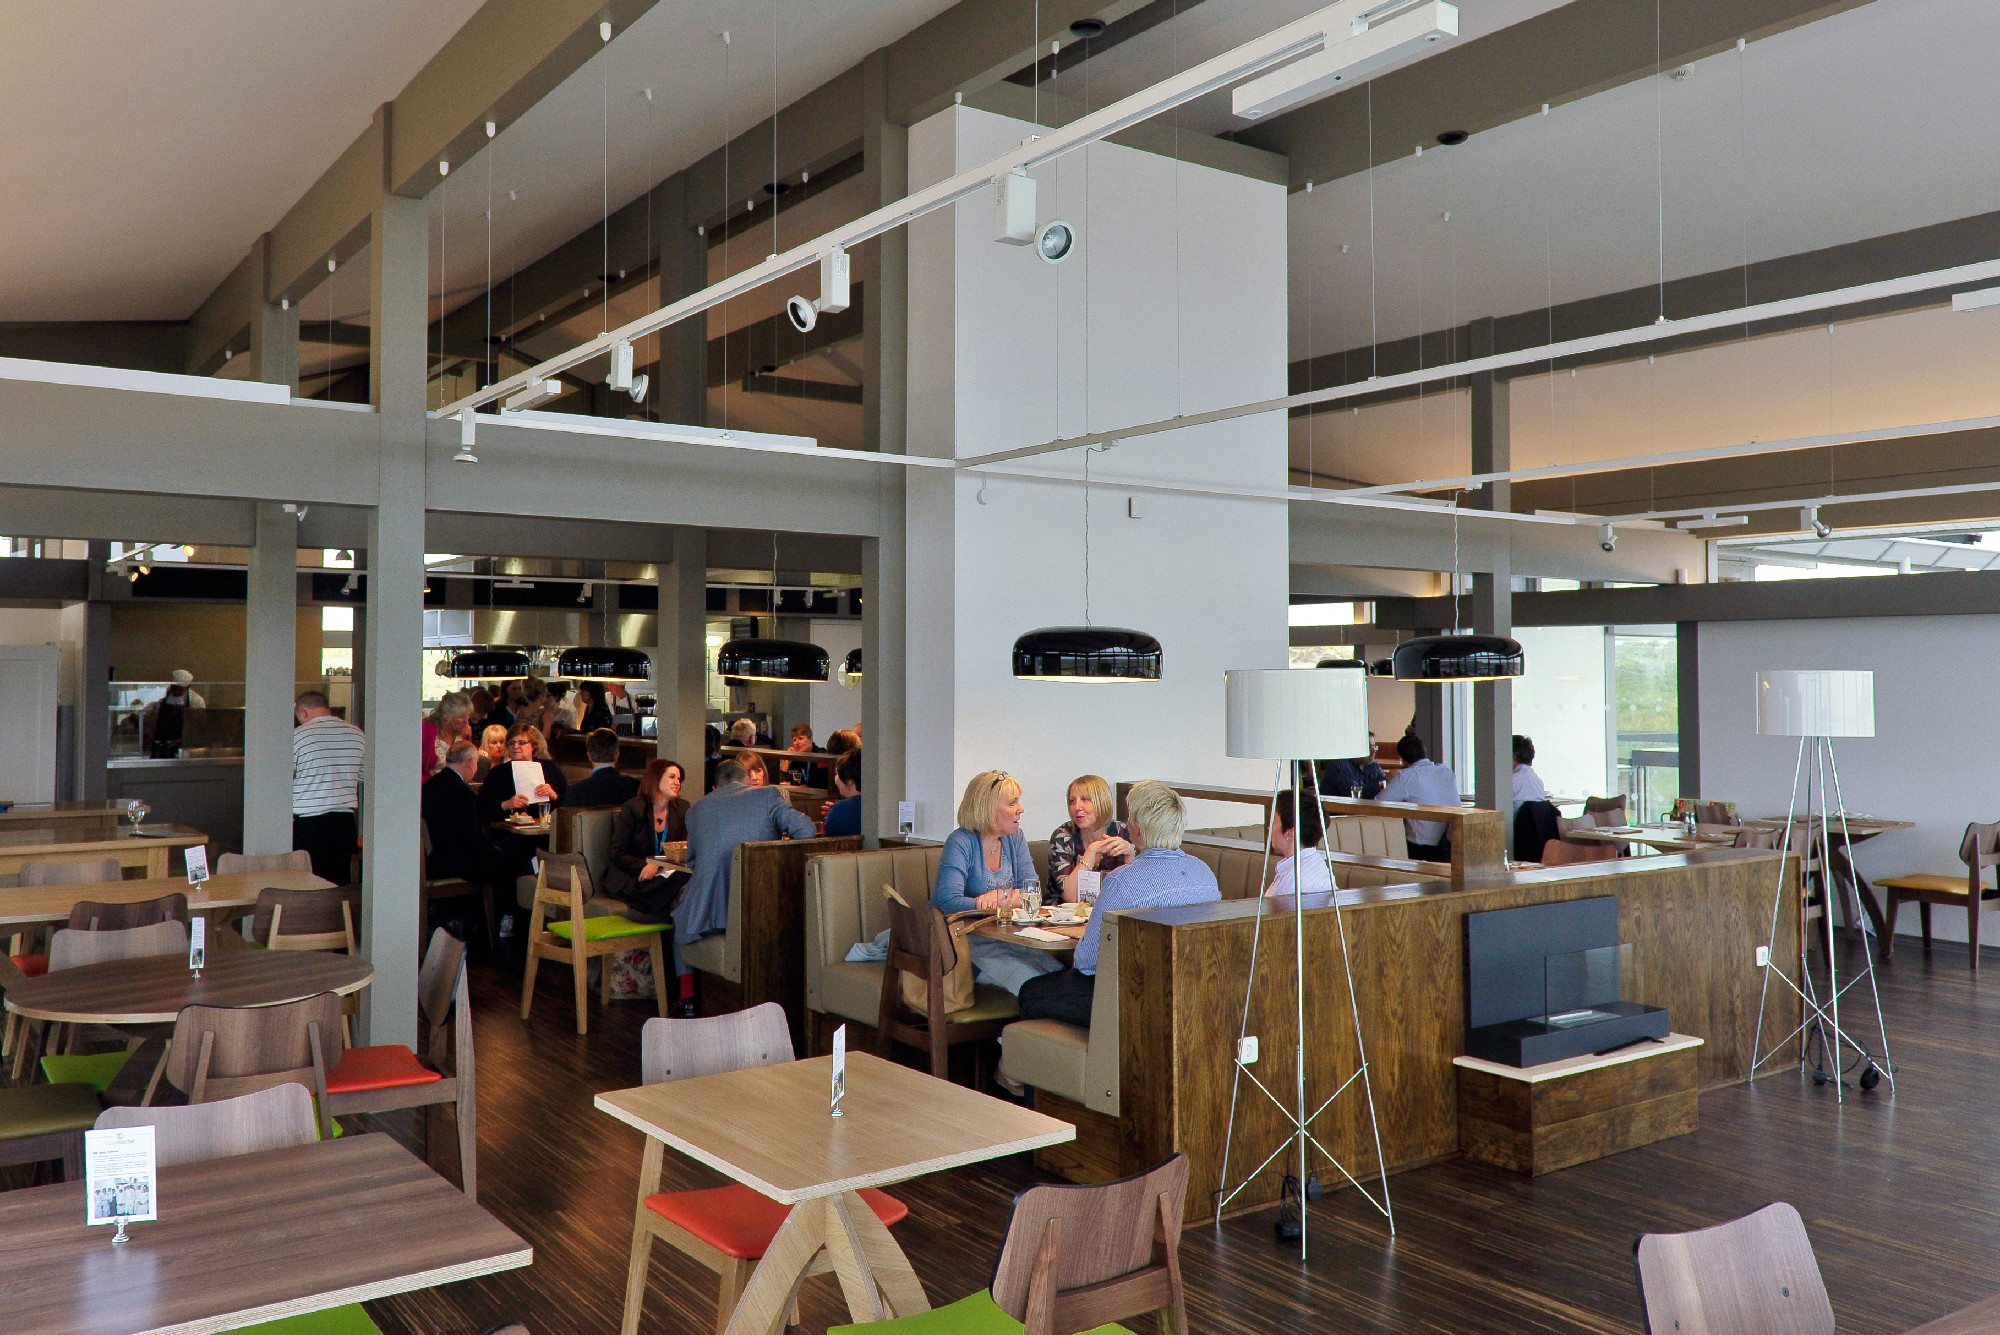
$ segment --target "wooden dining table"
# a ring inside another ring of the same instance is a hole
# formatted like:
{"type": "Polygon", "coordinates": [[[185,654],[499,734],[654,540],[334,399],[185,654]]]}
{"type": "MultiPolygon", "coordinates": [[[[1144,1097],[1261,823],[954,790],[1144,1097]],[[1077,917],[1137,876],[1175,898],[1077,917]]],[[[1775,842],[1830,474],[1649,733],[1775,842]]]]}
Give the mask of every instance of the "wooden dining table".
{"type": "Polygon", "coordinates": [[[115,858],[125,870],[138,869],[146,878],[163,878],[169,876],[172,851],[205,844],[208,836],[189,827],[168,824],[119,829],[109,836],[77,839],[49,830],[0,831],[0,876],[16,876],[25,863],[69,864],[115,858]]]}
{"type": "Polygon", "coordinates": [[[60,830],[78,837],[108,837],[116,829],[126,810],[124,801],[69,801],[41,804],[15,804],[0,812],[0,832],[31,829],[60,830]]]}
{"type": "Polygon", "coordinates": [[[171,1023],[186,1006],[246,1007],[284,1003],[327,992],[347,996],[371,984],[375,972],[364,957],[323,952],[211,949],[199,977],[190,970],[184,953],[80,966],[28,979],[8,962],[0,962],[0,981],[5,981],[5,1008],[26,1018],[58,1022],[127,1025],[171,1023]]]}
{"type": "Polygon", "coordinates": [[[1571,826],[1563,835],[1564,840],[1571,842],[1620,845],[1640,844],[1664,853],[1680,853],[1733,845],[1738,827],[1698,826],[1696,835],[1690,839],[1683,826],[1675,824],[1658,824],[1609,827],[1571,826]]]}
{"type": "Polygon", "coordinates": [[[1907,1331],[1904,1335],[2000,1335],[2000,1294],[1980,1301],[1907,1331]]]}
{"type": "Polygon", "coordinates": [[[128,1224],[129,1242],[114,1248],[109,1227],[86,1227],[82,1181],[0,1192],[0,1262],[10,1277],[3,1324],[9,1335],[202,1335],[487,1275],[532,1264],[531,1246],[385,1134],[374,1133],[158,1169],[157,1221],[128,1224]]]}
{"type": "Polygon", "coordinates": [[[1060,954],[1074,952],[1087,926],[1087,922],[1057,923],[1046,919],[1033,924],[1016,924],[1009,920],[992,919],[973,928],[973,933],[1022,947],[1060,954]],[[1054,942],[1021,935],[1021,928],[1025,926],[1034,926],[1057,933],[1062,939],[1054,942]]]}
{"type": "MultiPolygon", "coordinates": [[[[1861,912],[1866,914],[1874,930],[1879,949],[1888,942],[1891,932],[1878,892],[1855,865],[1848,850],[1851,845],[1857,845],[1885,833],[1916,828],[1915,822],[1852,815],[1835,817],[1826,823],[1826,844],[1833,880],[1842,895],[1843,910],[1850,938],[1857,929],[1861,912]]],[[[1820,842],[1820,816],[1795,815],[1790,818],[1792,847],[1796,850],[1809,838],[1816,848],[1820,842]]],[[[1767,817],[1743,822],[1747,827],[1783,832],[1787,825],[1787,817],[1767,817]]]]}
{"type": "Polygon", "coordinates": [[[900,1245],[857,1191],[1075,1139],[1075,1126],[866,1053],[848,1054],[842,1117],[830,1112],[831,1056],[602,1093],[593,1100],[599,1110],[641,1131],[647,1138],[640,1179],[651,1188],[660,1178],[664,1148],[669,1146],[792,1209],[741,1294],[724,1335],[778,1335],[798,1285],[824,1248],[857,1322],[930,1310],[928,1299],[900,1245]]]}
{"type": "Polygon", "coordinates": [[[34,886],[0,887],[0,932],[32,925],[66,922],[77,902],[123,903],[139,903],[177,893],[187,894],[190,913],[208,917],[213,921],[255,906],[262,889],[300,890],[330,888],[331,883],[307,871],[286,870],[215,874],[197,887],[178,877],[131,879],[113,882],[34,886]]]}

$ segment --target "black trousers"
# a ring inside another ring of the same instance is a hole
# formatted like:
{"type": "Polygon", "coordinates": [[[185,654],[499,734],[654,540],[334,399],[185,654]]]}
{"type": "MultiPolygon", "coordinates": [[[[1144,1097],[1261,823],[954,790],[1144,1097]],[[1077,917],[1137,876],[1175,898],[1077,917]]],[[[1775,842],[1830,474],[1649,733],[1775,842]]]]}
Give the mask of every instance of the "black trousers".
{"type": "Polygon", "coordinates": [[[313,873],[337,886],[349,884],[353,877],[352,860],[358,846],[358,828],[355,813],[351,811],[337,811],[311,816],[293,816],[293,849],[308,851],[311,858],[313,873]]]}
{"type": "Polygon", "coordinates": [[[1087,1029],[1091,1022],[1095,977],[1070,967],[1056,972],[1037,975],[1023,983],[1018,998],[1021,1019],[1052,1019],[1087,1029]]]}
{"type": "Polygon", "coordinates": [[[1416,860],[1445,863],[1451,862],[1451,845],[1448,839],[1434,845],[1424,845],[1409,843],[1407,849],[1409,858],[1416,860]]]}

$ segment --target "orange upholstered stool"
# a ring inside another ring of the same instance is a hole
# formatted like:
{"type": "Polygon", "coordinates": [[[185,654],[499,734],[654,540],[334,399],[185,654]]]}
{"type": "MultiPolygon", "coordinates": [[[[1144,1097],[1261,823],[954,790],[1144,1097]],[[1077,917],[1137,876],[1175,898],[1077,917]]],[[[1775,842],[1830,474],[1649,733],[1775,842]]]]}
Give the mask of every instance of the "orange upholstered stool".
{"type": "Polygon", "coordinates": [[[383,1045],[347,1049],[327,1075],[326,1086],[329,1095],[394,1088],[440,1082],[444,1078],[442,1073],[424,1066],[409,1047],[401,1045],[383,1045]]]}
{"type": "MultiPolygon", "coordinates": [[[[646,1197],[645,1207],[727,1256],[739,1260],[760,1260],[792,1208],[739,1183],[711,1189],[664,1193],[646,1197]]],[[[900,1222],[910,1213],[904,1203],[878,1189],[864,1188],[858,1192],[885,1226],[900,1222]]]]}
{"type": "Polygon", "coordinates": [[[12,955],[12,962],[29,978],[44,976],[48,972],[49,958],[47,954],[12,955]]]}

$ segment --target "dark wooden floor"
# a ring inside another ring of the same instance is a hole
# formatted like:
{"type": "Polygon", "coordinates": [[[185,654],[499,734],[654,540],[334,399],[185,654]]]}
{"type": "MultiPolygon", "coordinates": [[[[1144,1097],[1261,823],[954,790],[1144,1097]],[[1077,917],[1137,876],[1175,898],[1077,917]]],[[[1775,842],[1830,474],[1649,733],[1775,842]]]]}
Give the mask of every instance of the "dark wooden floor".
{"type": "MultiPolygon", "coordinates": [[[[1311,1208],[1316,1248],[1307,1264],[1273,1242],[1268,1213],[1187,1232],[1182,1253],[1195,1332],[1639,1331],[1642,1327],[1631,1257],[1636,1234],[1702,1227],[1784,1198],[1802,1210],[1843,1332],[1897,1332],[2000,1290],[2000,1159],[1987,1109],[2000,1109],[2000,961],[1990,957],[1984,984],[1971,982],[1962,947],[1940,947],[1931,962],[1911,947],[1881,977],[1900,1092],[1849,1096],[1845,1104],[1789,1072],[1703,1097],[1699,1133],[1532,1181],[1455,1159],[1393,1177],[1397,1237],[1353,1192],[1337,1192],[1311,1208]]],[[[570,1006],[550,974],[527,1026],[517,1019],[517,973],[482,967],[475,982],[480,1071],[482,1203],[534,1244],[532,1268],[370,1305],[385,1332],[470,1333],[518,1316],[538,1335],[617,1331],[641,1137],[589,1107],[592,1093],[636,1083],[642,1002],[594,1009],[588,1038],[574,1035],[570,1006]]],[[[952,1300],[987,1284],[1011,1195],[1036,1175],[1023,1158],[923,1179],[897,1188],[913,1209],[897,1232],[934,1301],[952,1300]]],[[[712,1330],[713,1293],[707,1273],[663,1247],[657,1250],[643,1332],[712,1330]]],[[[846,1319],[831,1279],[812,1280],[801,1309],[807,1331],[846,1319]]],[[[670,1155],[669,1185],[704,1186],[720,1179],[670,1155]]]]}

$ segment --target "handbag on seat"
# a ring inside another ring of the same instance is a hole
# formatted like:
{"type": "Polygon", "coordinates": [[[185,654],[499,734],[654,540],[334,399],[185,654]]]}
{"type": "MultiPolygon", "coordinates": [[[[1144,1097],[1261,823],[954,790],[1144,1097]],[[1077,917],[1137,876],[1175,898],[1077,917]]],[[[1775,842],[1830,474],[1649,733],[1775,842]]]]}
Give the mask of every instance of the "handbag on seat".
{"type": "MultiPolygon", "coordinates": [[[[969,1009],[975,1002],[975,988],[969,938],[973,927],[992,916],[984,911],[972,910],[945,916],[945,922],[953,958],[949,967],[943,971],[943,994],[946,1013],[969,1009]]],[[[900,980],[903,1003],[918,1014],[927,1014],[929,1010],[928,980],[905,970],[900,980]]],[[[883,889],[886,899],[906,910],[913,908],[893,886],[885,883],[883,889]]],[[[896,943],[892,935],[892,955],[896,943]]]]}

